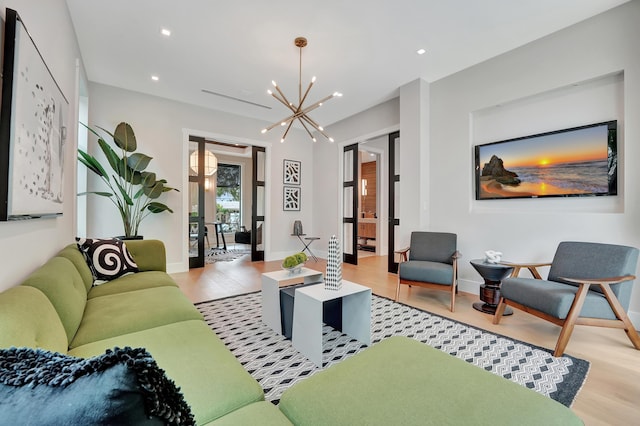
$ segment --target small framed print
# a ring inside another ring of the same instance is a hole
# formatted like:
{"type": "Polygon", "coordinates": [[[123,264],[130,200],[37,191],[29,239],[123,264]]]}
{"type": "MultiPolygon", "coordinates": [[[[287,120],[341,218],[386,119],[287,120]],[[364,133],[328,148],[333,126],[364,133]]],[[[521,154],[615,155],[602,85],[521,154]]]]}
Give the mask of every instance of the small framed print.
{"type": "Polygon", "coordinates": [[[289,160],[285,159],[283,166],[283,183],[286,185],[301,185],[301,161],[289,160]]]}
{"type": "Polygon", "coordinates": [[[295,187],[283,186],[283,211],[300,211],[301,207],[301,187],[295,187]]]}

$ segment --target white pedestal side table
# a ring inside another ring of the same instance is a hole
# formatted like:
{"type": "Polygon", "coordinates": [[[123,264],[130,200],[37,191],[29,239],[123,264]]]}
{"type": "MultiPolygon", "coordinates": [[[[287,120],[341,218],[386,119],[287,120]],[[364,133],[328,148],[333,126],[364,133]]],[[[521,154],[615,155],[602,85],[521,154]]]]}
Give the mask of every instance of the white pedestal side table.
{"type": "Polygon", "coordinates": [[[303,284],[318,283],[323,281],[323,273],[303,267],[299,273],[293,274],[285,270],[276,271],[262,274],[262,321],[277,333],[282,334],[281,314],[280,303],[280,287],[296,284],[303,284]]]}
{"type": "Polygon", "coordinates": [[[338,290],[325,290],[323,283],[296,289],[295,295],[292,337],[292,343],[295,348],[322,369],[323,338],[322,334],[323,322],[323,302],[340,298],[342,299],[342,332],[367,345],[371,345],[371,288],[347,281],[343,281],[342,289],[338,290]]]}

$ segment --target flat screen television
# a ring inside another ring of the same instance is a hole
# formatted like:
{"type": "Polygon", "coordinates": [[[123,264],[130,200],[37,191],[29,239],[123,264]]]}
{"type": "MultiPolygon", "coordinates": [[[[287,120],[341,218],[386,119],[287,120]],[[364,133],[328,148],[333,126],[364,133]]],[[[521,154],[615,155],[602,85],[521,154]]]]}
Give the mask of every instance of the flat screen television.
{"type": "Polygon", "coordinates": [[[476,200],[521,198],[594,196],[617,195],[617,120],[598,123],[494,142],[475,146],[475,166],[476,200]]]}

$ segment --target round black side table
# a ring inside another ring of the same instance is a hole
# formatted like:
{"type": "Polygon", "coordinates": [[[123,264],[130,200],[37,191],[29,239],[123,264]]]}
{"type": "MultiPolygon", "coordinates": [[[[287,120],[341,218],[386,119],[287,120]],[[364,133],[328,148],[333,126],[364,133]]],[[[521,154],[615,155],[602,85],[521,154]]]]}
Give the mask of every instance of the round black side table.
{"type": "MultiPolygon", "coordinates": [[[[471,264],[484,280],[484,284],[480,286],[480,302],[473,303],[473,308],[479,311],[494,315],[500,299],[500,288],[501,280],[509,276],[513,272],[513,267],[498,263],[498,264],[487,263],[482,259],[475,259],[470,261],[471,264]]],[[[504,316],[513,314],[513,310],[507,306],[503,315],[504,316]]]]}

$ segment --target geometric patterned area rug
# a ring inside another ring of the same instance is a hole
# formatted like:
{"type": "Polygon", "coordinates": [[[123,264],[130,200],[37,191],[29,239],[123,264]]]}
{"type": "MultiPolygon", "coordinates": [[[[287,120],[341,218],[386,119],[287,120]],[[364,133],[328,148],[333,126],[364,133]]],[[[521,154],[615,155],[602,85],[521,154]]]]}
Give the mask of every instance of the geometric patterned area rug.
{"type": "MultiPolygon", "coordinates": [[[[585,381],[590,365],[588,361],[565,355],[559,358],[553,357],[551,351],[449,319],[378,296],[372,295],[372,345],[390,336],[399,335],[410,337],[533,390],[570,407],[585,381]]],[[[273,331],[261,321],[261,292],[204,302],[196,304],[206,321],[245,368],[263,387],[266,400],[278,404],[281,395],[287,388],[319,371],[318,367],[295,350],[290,341],[273,331]]],[[[323,369],[333,365],[366,348],[363,344],[326,325],[323,329],[323,369]]]]}
{"type": "Polygon", "coordinates": [[[231,249],[223,250],[225,249],[211,248],[206,254],[205,259],[205,263],[209,264],[211,263],[225,261],[231,261],[251,253],[250,249],[231,249]]]}

